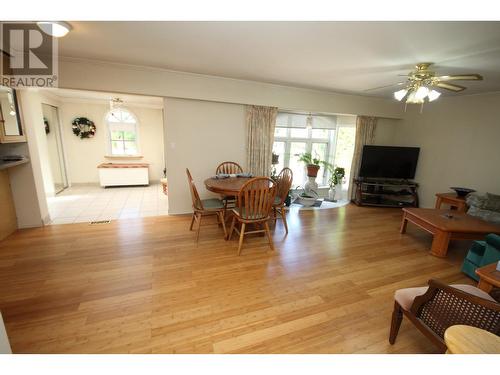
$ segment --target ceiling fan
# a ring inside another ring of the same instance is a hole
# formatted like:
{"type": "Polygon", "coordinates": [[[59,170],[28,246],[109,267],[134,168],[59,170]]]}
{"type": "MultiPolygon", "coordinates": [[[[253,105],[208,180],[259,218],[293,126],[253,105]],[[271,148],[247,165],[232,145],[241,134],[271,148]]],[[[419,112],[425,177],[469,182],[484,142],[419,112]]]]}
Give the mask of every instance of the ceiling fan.
{"type": "Polygon", "coordinates": [[[418,63],[413,71],[408,74],[406,82],[400,82],[395,84],[378,87],[366,90],[364,91],[370,91],[388,87],[405,85],[403,89],[394,92],[394,96],[399,102],[406,98],[406,104],[424,104],[426,97],[429,102],[437,99],[442,93],[435,89],[443,89],[455,92],[464,91],[466,87],[452,83],[449,81],[472,80],[483,80],[482,76],[478,74],[472,74],[450,75],[436,76],[434,71],[428,69],[433,63],[418,63]]]}

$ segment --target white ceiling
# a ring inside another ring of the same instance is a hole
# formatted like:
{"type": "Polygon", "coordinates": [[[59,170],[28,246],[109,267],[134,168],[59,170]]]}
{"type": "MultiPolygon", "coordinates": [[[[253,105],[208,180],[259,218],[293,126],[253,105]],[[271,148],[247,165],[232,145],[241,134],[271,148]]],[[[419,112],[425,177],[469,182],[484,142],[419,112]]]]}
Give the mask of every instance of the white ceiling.
{"type": "Polygon", "coordinates": [[[437,74],[478,73],[484,76],[484,82],[456,82],[469,88],[459,95],[485,92],[500,91],[500,22],[426,22],[70,22],[74,28],[68,35],[60,40],[60,56],[66,56],[163,68],[189,72],[366,95],[391,96],[392,88],[365,92],[364,90],[405,80],[400,74],[407,74],[417,62],[434,62],[437,74]]]}

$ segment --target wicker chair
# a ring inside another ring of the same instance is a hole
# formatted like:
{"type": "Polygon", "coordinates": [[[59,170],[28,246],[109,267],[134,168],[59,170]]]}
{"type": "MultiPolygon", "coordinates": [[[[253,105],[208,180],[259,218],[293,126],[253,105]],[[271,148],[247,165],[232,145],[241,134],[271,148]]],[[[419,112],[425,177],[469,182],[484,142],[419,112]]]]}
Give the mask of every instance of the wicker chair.
{"type": "Polygon", "coordinates": [[[201,200],[198,193],[189,169],[186,168],[186,171],[192,199],[192,203],[193,211],[192,218],[190,226],[190,231],[193,230],[193,225],[195,221],[198,223],[196,241],[198,243],[200,231],[202,218],[203,216],[216,215],[218,223],[221,223],[224,233],[224,239],[226,236],[226,230],[224,218],[224,214],[225,210],[224,203],[218,199],[209,199],[201,200]]]}
{"type": "Polygon", "coordinates": [[[245,234],[265,232],[267,236],[271,249],[274,250],[274,248],[269,229],[268,221],[270,218],[270,213],[276,194],[276,184],[272,179],[265,177],[258,177],[250,180],[242,187],[238,195],[237,203],[237,207],[233,208],[233,218],[228,238],[230,240],[234,229],[240,234],[238,250],[238,255],[240,255],[244,236],[245,234]],[[246,231],[246,224],[252,224],[260,228],[262,224],[265,229],[258,229],[251,231],[246,231]],[[237,220],[241,225],[241,229],[234,228],[237,220]]]}
{"type": "Polygon", "coordinates": [[[277,192],[273,206],[274,221],[275,225],[279,214],[282,218],[286,233],[288,234],[288,227],[286,219],[285,205],[285,201],[287,197],[292,184],[293,178],[293,173],[291,169],[284,167],[277,177],[277,192]]]}
{"type": "Polygon", "coordinates": [[[500,305],[485,292],[471,285],[447,285],[436,280],[430,279],[428,287],[402,289],[395,292],[395,301],[389,338],[389,343],[394,344],[404,315],[428,338],[433,342],[441,352],[445,352],[447,348],[444,339],[444,333],[448,327],[461,324],[476,327],[500,335],[500,305]]]}

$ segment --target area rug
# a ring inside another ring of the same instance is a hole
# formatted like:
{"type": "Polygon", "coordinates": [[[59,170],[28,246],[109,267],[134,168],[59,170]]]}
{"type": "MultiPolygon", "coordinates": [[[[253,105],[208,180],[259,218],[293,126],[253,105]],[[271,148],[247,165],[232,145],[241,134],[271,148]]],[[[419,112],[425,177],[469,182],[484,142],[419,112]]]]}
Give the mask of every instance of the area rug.
{"type": "Polygon", "coordinates": [[[323,200],[322,199],[318,199],[318,201],[313,205],[315,206],[306,207],[299,203],[292,203],[288,210],[292,211],[315,210],[327,209],[338,208],[346,205],[350,202],[346,200],[340,200],[336,202],[332,202],[323,200]]]}

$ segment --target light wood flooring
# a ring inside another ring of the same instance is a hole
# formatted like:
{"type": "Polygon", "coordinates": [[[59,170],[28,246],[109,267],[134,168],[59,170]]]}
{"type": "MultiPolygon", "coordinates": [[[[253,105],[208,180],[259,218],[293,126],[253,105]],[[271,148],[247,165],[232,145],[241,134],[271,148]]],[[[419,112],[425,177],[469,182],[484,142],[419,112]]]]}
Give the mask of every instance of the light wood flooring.
{"type": "Polygon", "coordinates": [[[470,242],[452,243],[448,258],[442,259],[428,255],[432,237],[409,223],[407,235],[399,235],[401,211],[397,209],[365,208],[350,205],[342,208],[289,214],[290,233],[286,237],[280,220],[273,232],[276,251],[271,253],[264,237],[246,235],[241,257],[236,256],[237,240],[223,241],[221,228],[211,224],[202,228],[199,245],[195,243],[195,232],[188,231],[190,216],[168,216],[123,220],[104,225],[70,224],[18,231],[0,243],[0,305],[13,351],[17,353],[433,353],[436,349],[409,322],[404,321],[395,346],[389,345],[388,339],[394,291],[399,288],[425,285],[429,278],[438,278],[449,283],[474,283],[458,270],[470,242]]]}

